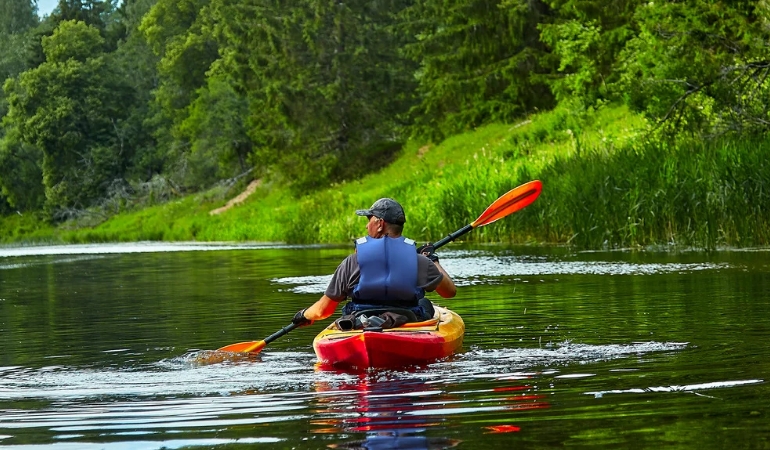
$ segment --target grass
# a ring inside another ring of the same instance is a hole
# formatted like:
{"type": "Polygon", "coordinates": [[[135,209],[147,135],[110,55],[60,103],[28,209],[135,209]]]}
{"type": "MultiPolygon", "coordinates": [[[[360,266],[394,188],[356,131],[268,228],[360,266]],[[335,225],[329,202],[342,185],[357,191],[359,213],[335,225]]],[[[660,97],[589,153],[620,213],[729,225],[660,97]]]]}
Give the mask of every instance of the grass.
{"type": "Polygon", "coordinates": [[[645,121],[622,107],[610,107],[595,111],[575,111],[564,107],[534,116],[518,124],[493,124],[448,139],[436,145],[414,142],[407,143],[398,157],[380,171],[356,180],[345,180],[331,187],[296,199],[284,188],[263,184],[244,203],[213,217],[208,212],[225,203],[212,193],[202,193],[135,212],[118,215],[96,227],[70,230],[48,228],[11,218],[0,219],[0,229],[15,230],[6,241],[107,242],[153,240],[244,241],[303,243],[342,243],[364,234],[365,220],[354,215],[354,210],[367,207],[379,197],[393,197],[404,205],[407,215],[406,235],[419,240],[436,240],[474,220],[489,204],[506,191],[534,178],[544,182],[543,194],[532,206],[494,224],[474,231],[465,238],[478,242],[566,243],[583,248],[635,247],[656,244],[676,244],[713,248],[719,245],[748,246],[767,245],[770,238],[770,216],[767,211],[770,166],[763,158],[770,146],[770,141],[761,139],[727,139],[709,142],[682,142],[676,147],[647,139],[645,121]]]}

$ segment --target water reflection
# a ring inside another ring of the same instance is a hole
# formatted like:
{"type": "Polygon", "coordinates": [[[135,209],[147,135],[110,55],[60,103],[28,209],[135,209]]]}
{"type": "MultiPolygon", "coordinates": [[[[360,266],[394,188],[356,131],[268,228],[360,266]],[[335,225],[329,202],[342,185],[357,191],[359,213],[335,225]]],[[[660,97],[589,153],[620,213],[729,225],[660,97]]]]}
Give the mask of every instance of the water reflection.
{"type": "MultiPolygon", "coordinates": [[[[463,440],[447,436],[449,416],[459,415],[467,419],[495,412],[497,417],[504,412],[508,413],[549,407],[542,394],[535,393],[531,386],[507,383],[493,388],[467,390],[457,383],[444,380],[440,374],[432,381],[425,381],[419,377],[405,378],[403,373],[375,373],[359,374],[354,382],[333,384],[321,382],[316,383],[316,413],[310,424],[316,426],[311,432],[319,434],[344,435],[352,433],[363,433],[365,438],[331,444],[330,448],[363,449],[381,449],[388,448],[411,449],[438,449],[451,448],[460,444],[463,440]]],[[[511,425],[499,424],[484,427],[491,432],[507,432],[520,429],[511,425]]]]}

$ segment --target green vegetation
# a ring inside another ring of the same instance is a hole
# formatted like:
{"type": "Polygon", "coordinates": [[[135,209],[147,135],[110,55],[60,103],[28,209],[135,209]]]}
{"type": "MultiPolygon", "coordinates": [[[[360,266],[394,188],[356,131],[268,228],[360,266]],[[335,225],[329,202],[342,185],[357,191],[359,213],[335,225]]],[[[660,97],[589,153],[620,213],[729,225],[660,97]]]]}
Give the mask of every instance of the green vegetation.
{"type": "Polygon", "coordinates": [[[382,196],[394,196],[407,205],[412,237],[432,240],[469,222],[497,196],[520,183],[539,177],[547,186],[542,199],[525,212],[473,234],[472,239],[488,241],[557,242],[587,247],[674,244],[702,246],[766,244],[770,231],[765,210],[768,175],[763,156],[770,122],[769,10],[764,2],[695,0],[687,2],[536,0],[393,0],[384,2],[293,0],[127,0],[119,4],[97,0],[62,0],[52,14],[39,19],[31,0],[0,0],[0,76],[5,81],[0,101],[0,241],[45,240],[72,242],[154,239],[255,240],[298,242],[342,242],[363,232],[352,211],[382,196]],[[257,178],[262,184],[245,204],[217,216],[208,213],[257,178]]]}
{"type": "MultiPolygon", "coordinates": [[[[495,124],[453,137],[436,146],[407,145],[398,159],[378,173],[295,198],[287,187],[262,186],[243,203],[215,216],[208,212],[224,204],[221,188],[114,217],[94,227],[46,229],[28,234],[28,239],[92,242],[155,240],[282,241],[292,243],[342,243],[364,233],[364,222],[352,212],[385,195],[397,198],[407,209],[406,235],[423,240],[435,240],[471,222],[500,194],[530,179],[542,179],[545,188],[539,200],[525,210],[492,225],[476,230],[466,238],[477,241],[570,243],[581,248],[622,247],[667,244],[713,248],[718,245],[748,246],[767,245],[770,239],[766,197],[770,183],[770,165],[762,156],[770,147],[767,140],[725,140],[670,147],[647,140],[647,122],[623,108],[606,108],[597,113],[581,115],[561,108],[516,125],[495,124]]],[[[9,240],[20,240],[19,232],[9,240]]]]}

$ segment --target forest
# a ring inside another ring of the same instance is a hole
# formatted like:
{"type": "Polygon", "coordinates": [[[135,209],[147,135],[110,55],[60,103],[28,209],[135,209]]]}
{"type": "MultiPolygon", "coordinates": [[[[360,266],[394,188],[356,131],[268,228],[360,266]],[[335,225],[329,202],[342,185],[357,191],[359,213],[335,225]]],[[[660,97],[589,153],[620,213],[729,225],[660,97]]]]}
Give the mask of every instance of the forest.
{"type": "MultiPolygon", "coordinates": [[[[90,217],[94,225],[118,215],[223,187],[241,188],[258,178],[267,189],[285,189],[281,202],[319,203],[315,195],[325,189],[327,201],[347,205],[333,194],[335,187],[382,170],[412,148],[438,145],[460,135],[500,125],[525,123],[540,115],[562,118],[526,139],[503,133],[505,149],[486,155],[489,165],[503,157],[523,160],[530,167],[512,178],[552,177],[551,203],[529,217],[527,239],[580,243],[585,246],[659,243],[681,238],[699,244],[767,245],[770,235],[770,215],[767,211],[770,168],[765,160],[770,122],[770,3],[766,1],[512,0],[385,0],[381,1],[275,0],[61,0],[51,14],[39,18],[35,0],[0,0],[0,117],[0,215],[7,231],[23,216],[28,226],[57,226],[90,217]],[[582,134],[609,111],[621,111],[644,122],[643,130],[623,145],[598,141],[590,147],[582,134]],[[552,146],[551,163],[534,171],[533,143],[552,146]],[[617,206],[606,200],[606,191],[624,191],[617,206]],[[555,145],[569,133],[571,146],[555,145]]],[[[294,233],[286,226],[286,234],[225,236],[237,239],[274,238],[287,241],[311,242],[318,229],[294,233]]],[[[182,235],[102,235],[93,239],[217,239],[223,236],[190,233],[182,235]]],[[[453,188],[457,196],[466,182],[459,175],[453,188]]],[[[317,239],[340,242],[344,236],[333,234],[317,239]]],[[[439,175],[428,172],[422,180],[428,184],[439,175]]],[[[431,211],[417,216],[428,221],[431,211]]]]}

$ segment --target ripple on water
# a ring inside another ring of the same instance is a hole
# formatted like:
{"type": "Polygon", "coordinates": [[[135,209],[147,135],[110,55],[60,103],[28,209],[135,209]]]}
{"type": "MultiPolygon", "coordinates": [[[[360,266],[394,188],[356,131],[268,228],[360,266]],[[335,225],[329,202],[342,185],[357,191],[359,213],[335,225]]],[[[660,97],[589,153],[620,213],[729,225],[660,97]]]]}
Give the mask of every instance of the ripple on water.
{"type": "MultiPolygon", "coordinates": [[[[460,440],[427,436],[424,430],[443,427],[452,420],[477,422],[493,433],[519,431],[519,426],[498,422],[502,414],[510,414],[551,407],[549,400],[556,381],[597,377],[595,373],[585,372],[585,363],[633,357],[655,353],[687,350],[687,343],[638,342],[625,345],[588,345],[565,342],[544,348],[526,349],[473,350],[423,368],[358,373],[313,369],[314,355],[308,352],[266,352],[246,361],[228,361],[207,365],[196,363],[199,351],[149,365],[118,370],[53,367],[31,369],[17,366],[0,368],[0,400],[41,399],[43,406],[36,409],[5,409],[0,421],[6,439],[44,429],[59,448],[155,449],[244,444],[273,444],[287,441],[287,428],[279,425],[300,423],[309,427],[310,435],[367,436],[366,440],[355,439],[334,444],[339,449],[359,446],[420,444],[424,448],[446,448],[458,445],[460,440]],[[259,427],[260,437],[222,437],[224,430],[252,429],[259,427]],[[579,364],[583,371],[569,371],[570,364],[579,364]],[[108,438],[119,442],[92,444],[108,438]]],[[[689,391],[746,385],[760,380],[747,380],[649,388],[584,392],[596,397],[611,394],[689,391]]]]}
{"type": "MultiPolygon", "coordinates": [[[[718,270],[730,267],[725,263],[642,263],[599,261],[548,261],[543,258],[522,258],[514,256],[496,256],[490,255],[472,256],[479,252],[455,251],[442,256],[442,265],[450,273],[458,286],[467,286],[482,283],[494,283],[494,279],[515,276],[574,275],[645,275],[673,273],[683,273],[710,270],[718,270]]],[[[274,283],[287,286],[284,291],[304,294],[323,293],[331,279],[331,275],[318,275],[314,276],[286,277],[271,279],[274,283]]]]}

